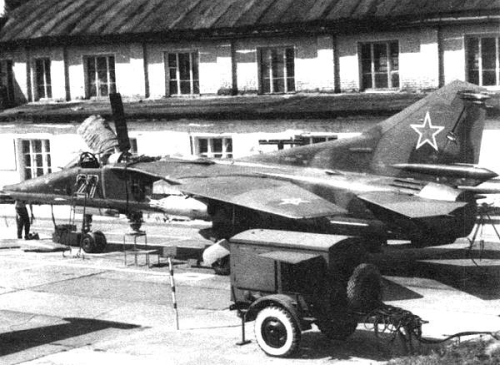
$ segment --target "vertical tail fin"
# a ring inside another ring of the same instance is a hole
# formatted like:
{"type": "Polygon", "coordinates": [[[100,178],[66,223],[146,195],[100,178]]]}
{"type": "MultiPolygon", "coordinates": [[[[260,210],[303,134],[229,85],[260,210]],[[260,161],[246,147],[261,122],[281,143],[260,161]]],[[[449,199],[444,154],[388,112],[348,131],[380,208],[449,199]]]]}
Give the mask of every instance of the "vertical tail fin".
{"type": "Polygon", "coordinates": [[[488,97],[482,93],[483,89],[478,86],[458,81],[456,81],[435,92],[389,119],[374,127],[367,134],[380,136],[373,153],[370,165],[373,172],[385,175],[396,175],[398,170],[393,169],[395,165],[405,164],[418,165],[425,164],[440,165],[463,164],[477,164],[478,162],[485,117],[485,111],[484,102],[488,97]]]}

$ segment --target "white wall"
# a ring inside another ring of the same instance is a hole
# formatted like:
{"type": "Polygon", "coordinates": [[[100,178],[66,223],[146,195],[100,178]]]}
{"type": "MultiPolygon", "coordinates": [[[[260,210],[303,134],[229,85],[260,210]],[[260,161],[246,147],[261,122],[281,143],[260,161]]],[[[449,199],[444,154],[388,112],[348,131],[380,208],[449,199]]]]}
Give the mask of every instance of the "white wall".
{"type": "Polygon", "coordinates": [[[129,133],[130,137],[136,138],[138,153],[150,156],[163,156],[167,155],[176,156],[187,156],[191,154],[189,135],[187,132],[182,132],[163,130],[160,129],[156,131],[135,131],[129,133]]]}

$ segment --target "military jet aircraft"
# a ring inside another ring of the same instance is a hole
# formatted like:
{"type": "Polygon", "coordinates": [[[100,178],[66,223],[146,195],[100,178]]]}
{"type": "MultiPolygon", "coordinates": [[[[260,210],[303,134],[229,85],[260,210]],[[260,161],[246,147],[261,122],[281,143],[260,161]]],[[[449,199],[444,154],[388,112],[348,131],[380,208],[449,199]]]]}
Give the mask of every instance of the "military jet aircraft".
{"type": "Polygon", "coordinates": [[[75,204],[115,209],[130,216],[141,210],[158,209],[167,213],[210,219],[213,223],[208,235],[216,241],[251,228],[264,228],[362,236],[373,250],[389,238],[409,239],[419,247],[449,243],[470,233],[476,221],[478,185],[498,175],[494,172],[477,166],[485,117],[485,103],[489,97],[481,87],[467,83],[456,81],[436,91],[394,116],[374,126],[357,137],[292,148],[272,153],[231,160],[186,160],[167,158],[155,161],[120,161],[102,166],[91,158],[72,168],[3,188],[13,198],[44,204],[75,204]],[[179,192],[159,201],[151,202],[150,195],[153,183],[161,179],[179,192]]]}

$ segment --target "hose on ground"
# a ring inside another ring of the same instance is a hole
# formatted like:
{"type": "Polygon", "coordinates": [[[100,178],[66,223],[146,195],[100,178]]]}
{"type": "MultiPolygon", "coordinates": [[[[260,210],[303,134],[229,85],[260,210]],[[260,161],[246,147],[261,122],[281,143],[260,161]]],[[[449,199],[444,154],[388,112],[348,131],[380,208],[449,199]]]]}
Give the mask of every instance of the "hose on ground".
{"type": "Polygon", "coordinates": [[[367,314],[356,313],[359,315],[364,315],[364,322],[368,324],[372,324],[376,335],[380,333],[392,333],[391,341],[395,340],[398,336],[409,343],[414,338],[420,342],[426,344],[438,344],[443,343],[451,339],[463,336],[480,335],[489,335],[500,341],[500,332],[474,331],[460,332],[446,337],[442,339],[427,339],[422,337],[422,325],[428,322],[407,310],[381,303],[379,307],[367,314]]]}

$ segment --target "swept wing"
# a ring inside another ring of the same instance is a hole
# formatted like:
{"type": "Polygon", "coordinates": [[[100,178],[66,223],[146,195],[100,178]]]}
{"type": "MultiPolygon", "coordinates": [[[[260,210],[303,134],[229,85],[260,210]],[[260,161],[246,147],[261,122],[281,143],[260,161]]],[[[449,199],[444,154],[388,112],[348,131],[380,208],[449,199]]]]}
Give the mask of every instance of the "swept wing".
{"type": "Polygon", "coordinates": [[[289,182],[282,181],[261,177],[237,176],[224,176],[222,177],[211,177],[209,181],[205,179],[195,179],[178,187],[184,193],[220,201],[260,211],[294,219],[304,219],[344,214],[348,211],[304,189],[289,182]]]}

